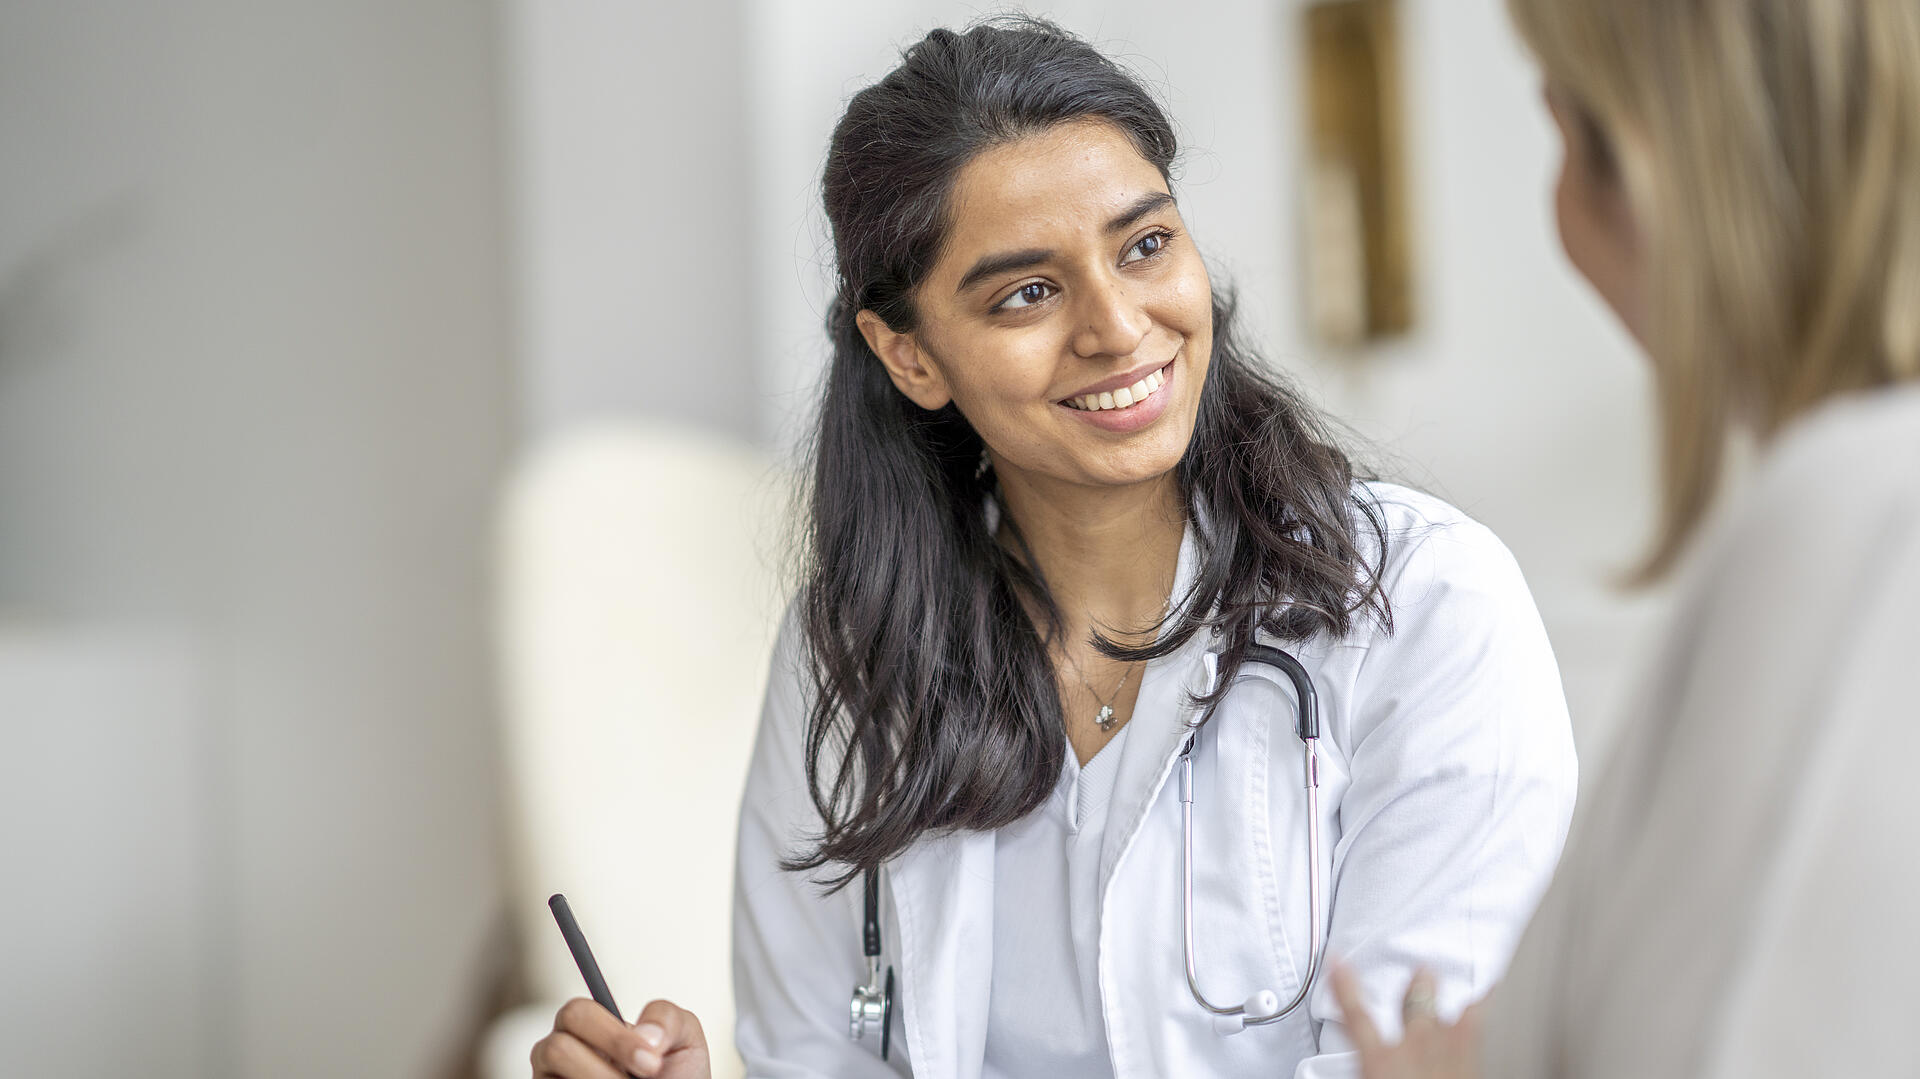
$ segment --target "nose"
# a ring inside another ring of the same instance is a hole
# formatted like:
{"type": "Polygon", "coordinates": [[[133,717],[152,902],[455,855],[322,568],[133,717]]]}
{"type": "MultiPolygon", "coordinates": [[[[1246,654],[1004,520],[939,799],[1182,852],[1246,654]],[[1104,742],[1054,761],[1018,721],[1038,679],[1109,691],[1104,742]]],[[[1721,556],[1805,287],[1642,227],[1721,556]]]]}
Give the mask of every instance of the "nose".
{"type": "Polygon", "coordinates": [[[1122,282],[1106,277],[1081,290],[1080,301],[1074,313],[1078,323],[1071,343],[1076,355],[1087,358],[1103,355],[1122,357],[1132,356],[1151,329],[1151,319],[1141,305],[1132,298],[1122,282]]]}

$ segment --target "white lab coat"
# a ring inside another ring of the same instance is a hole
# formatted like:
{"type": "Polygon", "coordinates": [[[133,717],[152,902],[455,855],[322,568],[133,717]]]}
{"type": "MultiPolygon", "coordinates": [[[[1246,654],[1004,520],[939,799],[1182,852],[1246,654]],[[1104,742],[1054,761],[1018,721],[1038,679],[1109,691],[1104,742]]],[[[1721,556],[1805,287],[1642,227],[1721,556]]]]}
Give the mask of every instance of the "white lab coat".
{"type": "MultiPolygon", "coordinates": [[[[1391,485],[1371,484],[1391,529],[1385,577],[1396,629],[1386,637],[1370,622],[1344,640],[1316,639],[1290,647],[1314,679],[1321,705],[1321,808],[1329,951],[1349,962],[1382,1000],[1394,995],[1420,963],[1439,973],[1443,1011],[1481,996],[1499,975],[1556,862],[1572,810],[1577,768],[1556,662],[1513,558],[1489,531],[1434,498],[1391,485]]],[[[776,863],[817,826],[802,767],[805,675],[791,618],[780,636],[743,804],[736,889],[734,961],[738,1045],[751,1077],[979,1079],[993,957],[995,835],[977,832],[921,839],[883,872],[886,957],[900,979],[891,1068],[878,1060],[878,1038],[848,1039],[848,994],[864,977],[859,886],[828,896],[776,863]]],[[[1189,994],[1182,969],[1181,812],[1173,772],[1191,714],[1185,695],[1206,688],[1217,643],[1205,632],[1147,667],[1120,760],[1100,866],[1104,882],[1098,976],[1114,1074],[1122,1079],[1174,1076],[1354,1075],[1353,1058],[1325,984],[1288,1020],[1223,1038],[1189,994]]],[[[1261,987],[1291,999],[1307,960],[1304,800],[1293,694],[1279,673],[1252,666],[1198,740],[1195,756],[1195,913],[1199,979],[1213,998],[1238,1002],[1261,987]]],[[[1195,570],[1192,525],[1180,553],[1174,596],[1182,596],[1195,570]]]]}
{"type": "Polygon", "coordinates": [[[1488,1079],[1752,1079],[1920,1075],[1920,927],[1920,782],[1920,414],[1920,386],[1855,395],[1829,403],[1780,434],[1751,483],[1702,538],[1679,585],[1674,616],[1576,828],[1563,866],[1487,1010],[1488,1079]]]}

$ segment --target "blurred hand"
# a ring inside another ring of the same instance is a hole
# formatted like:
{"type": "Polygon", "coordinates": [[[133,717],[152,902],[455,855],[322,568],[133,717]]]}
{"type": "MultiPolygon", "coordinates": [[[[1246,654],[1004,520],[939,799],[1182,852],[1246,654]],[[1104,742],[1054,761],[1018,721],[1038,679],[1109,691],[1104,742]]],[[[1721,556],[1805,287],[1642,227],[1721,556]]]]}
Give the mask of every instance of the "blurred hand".
{"type": "Polygon", "coordinates": [[[562,1006],[556,1016],[553,1032],[535,1044],[531,1056],[534,1079],[623,1079],[629,1075],[649,1079],[711,1079],[709,1054],[701,1023],[693,1013],[661,999],[649,1003],[631,1026],[590,998],[574,998],[562,1006]]]}
{"type": "Polygon", "coordinates": [[[1344,1015],[1343,1021],[1360,1055],[1363,1079],[1478,1079],[1481,1074],[1481,1002],[1469,1007],[1454,1024],[1443,1023],[1433,1012],[1434,978],[1430,971],[1418,971],[1410,981],[1402,1006],[1405,1031],[1399,1044],[1386,1045],[1368,1013],[1352,970],[1337,964],[1330,970],[1331,985],[1344,1015]]]}

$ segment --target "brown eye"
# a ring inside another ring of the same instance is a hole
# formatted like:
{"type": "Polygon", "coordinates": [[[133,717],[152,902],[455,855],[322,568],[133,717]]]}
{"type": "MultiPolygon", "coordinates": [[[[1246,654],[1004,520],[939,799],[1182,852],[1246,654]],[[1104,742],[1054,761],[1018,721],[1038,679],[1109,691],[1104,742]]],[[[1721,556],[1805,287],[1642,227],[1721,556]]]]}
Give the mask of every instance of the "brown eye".
{"type": "Polygon", "coordinates": [[[995,310],[1011,310],[1034,305],[1046,299],[1049,294],[1049,286],[1042,282],[1028,282],[997,305],[995,310]]]}
{"type": "Polygon", "coordinates": [[[1171,237],[1165,232],[1154,232],[1142,237],[1129,250],[1129,258],[1123,261],[1130,262],[1152,257],[1163,252],[1171,237]]]}

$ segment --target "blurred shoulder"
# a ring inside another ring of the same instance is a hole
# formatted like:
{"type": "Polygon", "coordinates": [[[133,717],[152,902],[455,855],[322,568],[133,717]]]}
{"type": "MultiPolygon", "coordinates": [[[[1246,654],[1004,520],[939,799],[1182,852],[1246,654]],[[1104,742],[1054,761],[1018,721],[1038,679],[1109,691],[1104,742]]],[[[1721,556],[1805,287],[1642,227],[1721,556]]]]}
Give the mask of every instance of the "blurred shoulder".
{"type": "Polygon", "coordinates": [[[1844,604],[1870,597],[1885,602],[1884,583],[1901,579],[1900,568],[1920,562],[1920,385],[1848,395],[1823,404],[1782,431],[1765,450],[1756,471],[1706,527],[1683,572],[1682,592],[1716,608],[1744,609],[1737,597],[1755,591],[1844,604]]]}
{"type": "Polygon", "coordinates": [[[1830,519],[1910,515],[1920,499],[1920,384],[1846,395],[1826,403],[1788,426],[1775,440],[1759,470],[1749,511],[1770,515],[1815,515],[1830,519]]]}

